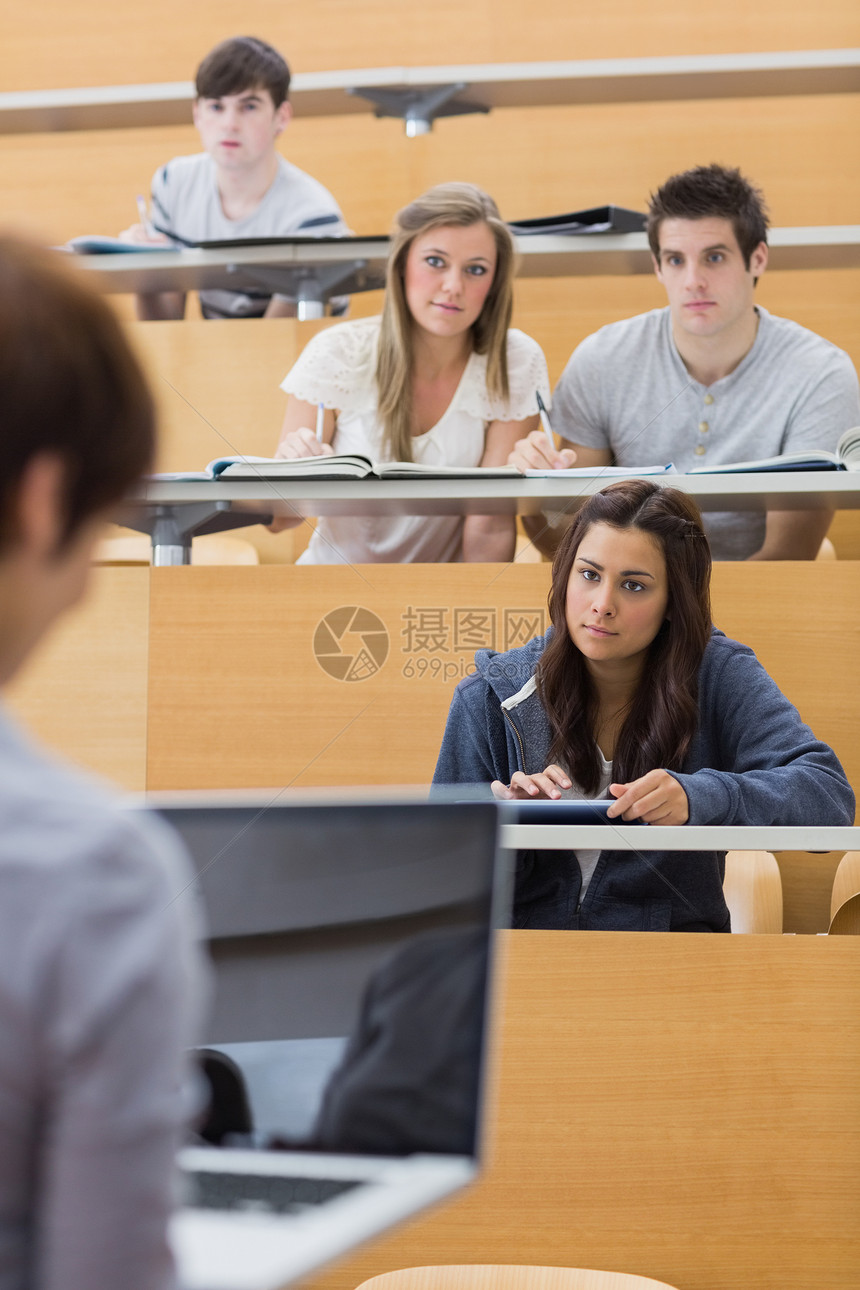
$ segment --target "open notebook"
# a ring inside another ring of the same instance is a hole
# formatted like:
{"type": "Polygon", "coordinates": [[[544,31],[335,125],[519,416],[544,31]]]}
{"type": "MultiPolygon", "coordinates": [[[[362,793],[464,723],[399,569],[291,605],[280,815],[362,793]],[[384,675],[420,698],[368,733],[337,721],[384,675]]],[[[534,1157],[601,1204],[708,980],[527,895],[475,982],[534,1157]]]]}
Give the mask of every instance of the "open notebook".
{"type": "Polygon", "coordinates": [[[180,834],[192,855],[208,920],[217,991],[207,1039],[210,1060],[222,1053],[239,1070],[250,1114],[241,1146],[191,1146],[180,1153],[187,1202],[175,1219],[172,1237],[185,1290],[261,1290],[286,1284],[473,1179],[479,1162],[493,928],[509,924],[507,867],[497,850],[497,810],[493,802],[310,802],[270,806],[261,801],[218,805],[172,793],[169,804],[153,803],[180,834]]]}

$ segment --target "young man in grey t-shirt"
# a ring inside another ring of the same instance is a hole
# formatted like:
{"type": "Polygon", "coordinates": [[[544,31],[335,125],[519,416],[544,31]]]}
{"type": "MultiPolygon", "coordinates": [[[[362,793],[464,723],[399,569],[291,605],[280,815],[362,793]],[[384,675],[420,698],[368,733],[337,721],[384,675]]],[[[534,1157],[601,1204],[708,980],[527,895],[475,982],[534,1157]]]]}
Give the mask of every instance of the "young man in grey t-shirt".
{"type": "MultiPolygon", "coordinates": [[[[136,223],[120,235],[124,240],[149,244],[174,243],[181,245],[294,235],[339,236],[349,232],[335,199],[321,183],[284,159],[275,144],[289,123],[292,113],[288,99],[290,73],[287,63],[273,47],[254,37],[236,37],[223,42],[210,52],[197,69],[193,118],[205,152],[171,159],[153,176],[150,229],[136,223]]],[[[294,302],[262,290],[254,293],[210,289],[199,293],[204,318],[295,316],[294,302]]],[[[137,297],[138,316],[143,319],[171,319],[185,316],[185,293],[173,292],[137,297]]]]}
{"type": "MultiPolygon", "coordinates": [[[[543,433],[519,442],[509,461],[521,468],[618,465],[634,467],[672,462],[679,471],[814,449],[833,450],[841,432],[860,422],[857,374],[849,357],[825,339],[754,304],[754,286],[768,264],[767,221],[762,195],[736,171],[712,164],[671,177],[650,200],[648,233],[656,274],[667,292],[668,307],[605,326],[576,347],[553,396],[553,427],[562,437],[561,451],[552,452],[543,433]]],[[[829,513],[822,511],[708,513],[704,520],[715,559],[812,559],[829,527],[829,513]]],[[[524,521],[537,545],[551,555],[564,526],[552,530],[538,517],[524,521]]]]}

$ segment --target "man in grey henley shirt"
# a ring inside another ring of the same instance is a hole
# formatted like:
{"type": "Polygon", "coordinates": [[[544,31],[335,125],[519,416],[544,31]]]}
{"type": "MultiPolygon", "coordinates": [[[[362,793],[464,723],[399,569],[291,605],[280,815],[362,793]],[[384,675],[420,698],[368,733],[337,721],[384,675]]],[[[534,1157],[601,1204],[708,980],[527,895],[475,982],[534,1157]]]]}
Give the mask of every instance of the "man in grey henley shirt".
{"type": "MultiPolygon", "coordinates": [[[[668,307],[605,326],[578,345],[561,376],[553,401],[553,427],[562,437],[562,450],[551,453],[545,436],[538,432],[519,442],[509,461],[521,468],[606,465],[637,466],[673,463],[677,471],[816,449],[834,450],[840,433],[860,422],[857,374],[848,355],[813,332],[754,305],[754,288],[767,263],[766,218],[761,195],[736,171],[708,165],[670,178],[651,200],[648,229],[656,273],[668,295],[668,307]]],[[[715,560],[815,558],[831,517],[826,511],[748,512],[705,514],[705,523],[715,560]]],[[[549,530],[539,516],[525,522],[538,546],[551,555],[565,524],[549,530]]]]}

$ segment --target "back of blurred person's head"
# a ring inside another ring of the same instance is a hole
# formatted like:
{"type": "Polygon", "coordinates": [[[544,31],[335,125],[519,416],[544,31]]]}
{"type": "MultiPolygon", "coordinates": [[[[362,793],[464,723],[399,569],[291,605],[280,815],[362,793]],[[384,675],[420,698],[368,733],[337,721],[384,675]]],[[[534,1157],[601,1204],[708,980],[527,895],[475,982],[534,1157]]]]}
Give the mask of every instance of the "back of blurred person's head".
{"type": "Polygon", "coordinates": [[[61,464],[59,550],[69,544],[87,523],[108,512],[152,465],[155,448],[155,415],[152,395],[113,309],[86,284],[80,271],[64,264],[59,254],[9,235],[0,235],[0,544],[0,561],[15,544],[19,529],[18,500],[23,479],[36,458],[53,458],[61,464]]]}

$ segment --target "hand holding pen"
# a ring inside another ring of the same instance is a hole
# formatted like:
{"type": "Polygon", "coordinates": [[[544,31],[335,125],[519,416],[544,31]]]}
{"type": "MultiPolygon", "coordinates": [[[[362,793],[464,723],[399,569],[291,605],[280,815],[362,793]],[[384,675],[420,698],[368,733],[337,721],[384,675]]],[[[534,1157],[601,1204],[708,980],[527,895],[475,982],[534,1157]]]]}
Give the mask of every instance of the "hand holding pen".
{"type": "Polygon", "coordinates": [[[326,418],[326,409],[323,402],[316,404],[315,428],[311,429],[307,423],[301,424],[312,405],[296,403],[296,416],[293,425],[285,423],[275,456],[284,459],[303,457],[332,455],[334,450],[331,444],[325,440],[326,418]]]}
{"type": "Polygon", "coordinates": [[[166,245],[171,245],[171,239],[156,229],[152,223],[148,213],[145,198],[140,193],[136,197],[136,204],[138,216],[138,222],[119,233],[119,239],[124,242],[148,245],[164,243],[166,245]]]}
{"type": "Polygon", "coordinates": [[[532,469],[545,471],[570,467],[575,464],[576,454],[572,449],[557,449],[556,443],[546,406],[540,392],[536,390],[536,398],[541,428],[533,430],[528,436],[516,442],[513,450],[508,458],[508,465],[512,465],[521,471],[532,469]]]}

